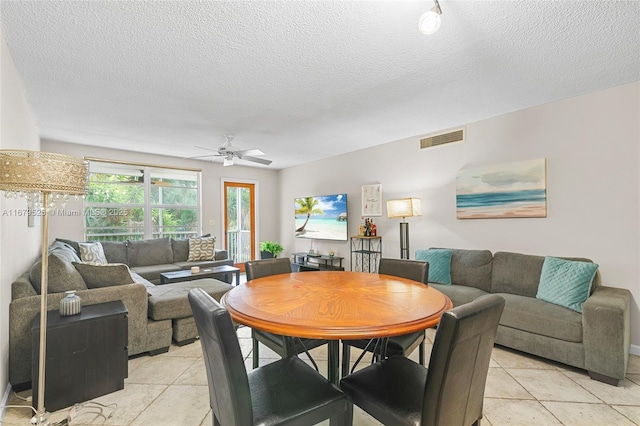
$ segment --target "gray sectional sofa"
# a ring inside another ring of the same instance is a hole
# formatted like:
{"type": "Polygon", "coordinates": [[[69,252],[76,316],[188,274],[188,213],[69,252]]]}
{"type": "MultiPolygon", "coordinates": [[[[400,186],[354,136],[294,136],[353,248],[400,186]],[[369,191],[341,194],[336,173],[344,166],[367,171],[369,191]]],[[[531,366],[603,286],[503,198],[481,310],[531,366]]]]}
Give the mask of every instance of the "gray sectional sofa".
{"type": "MultiPolygon", "coordinates": [[[[202,288],[218,300],[233,287],[229,284],[233,278],[230,274],[222,274],[216,279],[209,278],[163,285],[158,285],[161,272],[188,269],[192,266],[208,267],[234,264],[225,250],[215,250],[214,260],[188,262],[189,244],[187,240],[164,239],[133,241],[119,243],[103,243],[104,254],[109,263],[127,264],[130,269],[126,279],[121,278],[123,265],[113,265],[120,273],[104,271],[98,267],[95,277],[88,276],[86,270],[74,267],[74,262],[79,262],[77,241],[57,240],[51,245],[49,253],[49,279],[48,310],[57,310],[66,290],[76,290],[76,294],[82,299],[82,306],[120,300],[128,310],[128,356],[148,352],[152,355],[168,351],[172,338],[180,345],[194,341],[198,334],[187,298],[188,291],[193,288],[202,288]]],[[[39,261],[32,268],[12,283],[12,300],[9,307],[9,380],[15,390],[25,389],[31,387],[31,360],[32,350],[31,327],[34,319],[40,311],[39,280],[39,261]]]]}
{"type": "MultiPolygon", "coordinates": [[[[628,290],[601,285],[599,272],[595,273],[591,286],[590,294],[582,306],[582,313],[536,298],[545,257],[507,252],[492,253],[487,250],[471,250],[451,249],[450,275],[452,285],[429,283],[435,288],[449,296],[455,306],[469,302],[482,295],[489,293],[500,294],[506,302],[497,332],[496,343],[514,349],[589,371],[590,378],[615,385],[625,377],[630,345],[630,305],[631,295],[628,290]]],[[[591,262],[587,259],[565,258],[571,260],[591,262]]]]}

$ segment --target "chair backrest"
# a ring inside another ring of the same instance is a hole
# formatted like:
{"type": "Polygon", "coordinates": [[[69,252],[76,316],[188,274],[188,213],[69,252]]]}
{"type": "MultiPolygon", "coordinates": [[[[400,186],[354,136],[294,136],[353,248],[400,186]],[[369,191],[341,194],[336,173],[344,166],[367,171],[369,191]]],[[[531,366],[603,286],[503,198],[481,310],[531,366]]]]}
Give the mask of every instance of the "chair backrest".
{"type": "Polygon", "coordinates": [[[245,268],[247,281],[267,276],[279,274],[290,273],[292,272],[291,263],[288,258],[276,258],[272,259],[254,260],[245,262],[245,268]]]}
{"type": "Polygon", "coordinates": [[[498,325],[505,303],[504,299],[497,295],[484,295],[471,302],[445,312],[441,318],[436,335],[428,368],[421,425],[470,425],[482,418],[482,412],[484,393],[490,360],[498,325]]]}
{"type": "Polygon", "coordinates": [[[253,425],[252,405],[247,374],[236,332],[229,314],[217,301],[200,288],[190,290],[188,296],[200,338],[206,369],[210,399],[210,404],[215,419],[213,424],[232,425],[253,425]]]}
{"type": "Polygon", "coordinates": [[[427,262],[421,261],[402,259],[381,258],[380,261],[378,271],[381,274],[391,275],[409,279],[427,284],[428,282],[428,275],[429,265],[427,262]]]}

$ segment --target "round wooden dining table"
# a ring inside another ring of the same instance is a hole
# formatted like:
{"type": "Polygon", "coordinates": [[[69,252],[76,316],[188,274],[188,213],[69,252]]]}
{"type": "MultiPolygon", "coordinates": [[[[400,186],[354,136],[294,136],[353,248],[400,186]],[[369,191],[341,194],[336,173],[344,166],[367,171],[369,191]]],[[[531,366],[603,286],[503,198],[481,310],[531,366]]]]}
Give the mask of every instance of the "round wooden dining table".
{"type": "Polygon", "coordinates": [[[315,271],[274,275],[255,279],[234,288],[225,294],[222,301],[234,321],[253,328],[287,336],[329,340],[328,361],[328,380],[337,384],[339,377],[339,339],[364,339],[389,337],[424,330],[438,324],[441,314],[452,307],[452,302],[447,296],[427,285],[407,279],[388,275],[359,272],[335,271],[315,271]]]}

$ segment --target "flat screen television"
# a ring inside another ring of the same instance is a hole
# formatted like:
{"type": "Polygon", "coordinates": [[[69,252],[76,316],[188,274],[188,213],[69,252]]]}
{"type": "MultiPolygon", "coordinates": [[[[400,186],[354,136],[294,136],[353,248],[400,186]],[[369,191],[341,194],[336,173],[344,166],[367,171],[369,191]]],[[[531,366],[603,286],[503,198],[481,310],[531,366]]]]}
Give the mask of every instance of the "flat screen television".
{"type": "Polygon", "coordinates": [[[347,200],[347,194],[335,194],[320,196],[295,198],[294,202],[295,212],[295,237],[300,238],[348,241],[347,200]]]}

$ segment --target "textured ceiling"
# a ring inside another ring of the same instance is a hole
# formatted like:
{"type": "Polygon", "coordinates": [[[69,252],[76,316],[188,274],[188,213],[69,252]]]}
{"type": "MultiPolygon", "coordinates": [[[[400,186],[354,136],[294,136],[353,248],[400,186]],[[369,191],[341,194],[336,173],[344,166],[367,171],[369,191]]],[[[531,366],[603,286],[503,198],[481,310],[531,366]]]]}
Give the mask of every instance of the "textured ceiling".
{"type": "Polygon", "coordinates": [[[640,79],[640,1],[442,1],[442,28],[433,36],[422,35],[416,28],[419,15],[433,6],[431,1],[68,1],[1,1],[2,29],[43,138],[183,157],[206,154],[194,145],[218,148],[225,133],[235,133],[236,147],[262,149],[273,162],[270,168],[277,169],[446,128],[640,79]]]}

